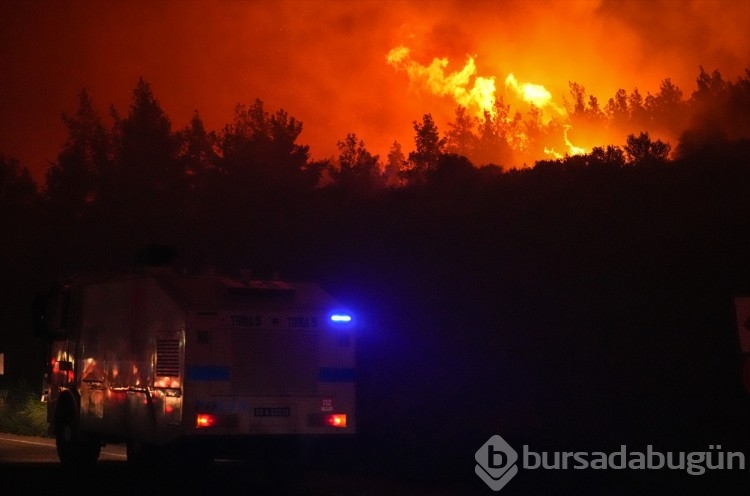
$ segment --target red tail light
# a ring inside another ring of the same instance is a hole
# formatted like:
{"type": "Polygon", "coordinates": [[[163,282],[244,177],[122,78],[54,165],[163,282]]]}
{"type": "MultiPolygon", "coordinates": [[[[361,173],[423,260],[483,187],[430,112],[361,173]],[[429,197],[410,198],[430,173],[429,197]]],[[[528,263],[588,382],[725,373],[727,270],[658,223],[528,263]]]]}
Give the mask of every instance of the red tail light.
{"type": "Polygon", "coordinates": [[[204,428],[211,427],[217,424],[218,419],[216,415],[204,413],[198,413],[196,416],[196,428],[204,428]]]}
{"type": "Polygon", "coordinates": [[[346,414],[341,414],[335,413],[337,414],[329,414],[324,417],[324,421],[326,425],[333,427],[340,428],[345,428],[347,425],[347,418],[346,414]]]}
{"type": "Polygon", "coordinates": [[[347,414],[341,413],[323,413],[319,414],[311,414],[309,417],[309,425],[315,427],[322,427],[345,428],[347,427],[347,414]]]}

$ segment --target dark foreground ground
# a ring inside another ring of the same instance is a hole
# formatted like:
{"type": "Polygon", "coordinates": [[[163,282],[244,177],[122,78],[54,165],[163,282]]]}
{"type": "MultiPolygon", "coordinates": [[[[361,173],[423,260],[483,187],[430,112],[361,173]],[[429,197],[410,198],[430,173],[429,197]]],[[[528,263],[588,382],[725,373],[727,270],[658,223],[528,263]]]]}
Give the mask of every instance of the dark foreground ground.
{"type": "Polygon", "coordinates": [[[408,480],[397,477],[362,473],[308,472],[301,482],[293,485],[287,481],[272,481],[265,474],[250,467],[233,464],[223,464],[197,471],[176,468],[157,470],[134,471],[122,462],[103,462],[85,473],[71,473],[54,464],[0,464],[0,488],[3,494],[48,494],[52,495],[79,494],[136,495],[164,494],[217,495],[223,494],[324,496],[335,495],[431,495],[550,494],[593,494],[610,495],[651,494],[655,495],[678,494],[708,494],[723,495],[746,494],[750,478],[747,471],[717,471],[699,476],[691,476],[682,471],[633,471],[629,470],[587,471],[522,470],[496,494],[476,477],[476,482],[469,478],[463,484],[445,484],[408,480]]]}
{"type": "MultiPolygon", "coordinates": [[[[314,461],[298,479],[281,470],[277,472],[256,463],[222,460],[207,466],[168,465],[133,468],[124,461],[121,447],[112,446],[97,464],[84,470],[66,469],[54,461],[54,447],[46,440],[25,438],[36,443],[0,443],[0,493],[4,495],[37,494],[63,495],[71,494],[136,495],[164,494],[207,495],[240,494],[249,495],[321,496],[390,495],[397,496],[502,495],[525,494],[565,495],[572,494],[620,495],[708,494],[723,495],[746,494],[750,483],[750,470],[737,468],[730,470],[708,470],[701,475],[690,475],[687,469],[638,470],[634,469],[532,469],[523,467],[535,462],[532,454],[523,459],[523,445],[518,445],[520,471],[498,492],[494,492],[474,474],[475,461],[471,459],[458,463],[450,476],[436,472],[436,466],[410,467],[387,471],[370,466],[348,463],[346,468],[320,460],[314,461]]],[[[526,451],[551,453],[561,447],[534,441],[527,445],[526,451]]],[[[598,444],[594,438],[569,446],[570,451],[598,444]]],[[[647,450],[646,446],[627,446],[628,451],[647,450]]],[[[727,445],[721,447],[721,452],[735,451],[736,446],[727,445]]],[[[714,465],[719,451],[713,447],[714,465]]],[[[404,446],[405,450],[420,448],[404,446]]],[[[433,461],[446,463],[447,459],[433,461]]]]}

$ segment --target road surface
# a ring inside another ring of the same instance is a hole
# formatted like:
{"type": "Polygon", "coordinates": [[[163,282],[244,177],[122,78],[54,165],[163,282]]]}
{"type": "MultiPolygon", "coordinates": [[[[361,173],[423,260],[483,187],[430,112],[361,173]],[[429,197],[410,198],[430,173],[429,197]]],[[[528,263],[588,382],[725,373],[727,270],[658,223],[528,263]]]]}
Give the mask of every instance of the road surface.
{"type": "Polygon", "coordinates": [[[307,472],[302,482],[293,485],[269,479],[261,470],[242,462],[218,461],[211,466],[198,469],[171,467],[159,469],[133,468],[127,464],[123,446],[109,445],[103,448],[99,463],[84,471],[73,472],[60,465],[57,458],[54,440],[0,433],[0,495],[54,494],[58,496],[69,494],[133,495],[144,496],[152,494],[216,495],[233,494],[245,496],[276,495],[311,496],[415,496],[486,495],[495,493],[480,485],[475,488],[435,487],[375,475],[313,471],[307,472]]]}
{"type": "MultiPolygon", "coordinates": [[[[22,436],[10,434],[0,433],[0,464],[57,463],[58,461],[54,439],[22,436]]],[[[109,445],[102,449],[100,457],[100,461],[122,461],[126,460],[125,450],[123,446],[113,445],[109,445]]]]}

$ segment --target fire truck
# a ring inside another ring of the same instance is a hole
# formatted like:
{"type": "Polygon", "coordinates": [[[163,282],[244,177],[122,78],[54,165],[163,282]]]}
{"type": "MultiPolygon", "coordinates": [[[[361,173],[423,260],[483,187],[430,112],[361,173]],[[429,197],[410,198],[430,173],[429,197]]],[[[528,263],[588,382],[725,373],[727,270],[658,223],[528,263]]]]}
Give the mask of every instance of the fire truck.
{"type": "Polygon", "coordinates": [[[76,278],[35,303],[35,327],[38,334],[47,339],[49,353],[46,376],[48,390],[47,415],[51,434],[55,437],[59,460],[65,464],[95,463],[105,443],[126,443],[128,461],[141,461],[167,453],[214,458],[224,451],[245,450],[255,446],[296,446],[309,440],[349,438],[356,432],[355,391],[355,323],[353,317],[317,284],[251,280],[214,275],[184,275],[168,268],[107,276],[76,278]]]}

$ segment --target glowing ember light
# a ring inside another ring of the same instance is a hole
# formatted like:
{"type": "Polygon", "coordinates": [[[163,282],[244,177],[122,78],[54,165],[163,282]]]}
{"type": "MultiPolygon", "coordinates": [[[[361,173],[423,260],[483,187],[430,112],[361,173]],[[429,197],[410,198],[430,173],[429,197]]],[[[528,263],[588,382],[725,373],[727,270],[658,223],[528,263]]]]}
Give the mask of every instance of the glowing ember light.
{"type": "Polygon", "coordinates": [[[462,69],[446,75],[446,69],[449,63],[447,58],[436,58],[427,66],[422,65],[411,58],[410,50],[406,47],[400,46],[391,50],[386,57],[388,63],[397,69],[406,72],[411,82],[418,84],[439,96],[451,96],[459,105],[475,111],[476,115],[481,117],[487,111],[494,115],[495,93],[495,78],[476,76],[477,70],[474,57],[469,57],[462,69]]]}
{"type": "Polygon", "coordinates": [[[571,143],[568,137],[568,130],[573,126],[569,125],[564,125],[564,136],[565,142],[568,147],[570,155],[581,155],[586,154],[586,149],[582,148],[576,146],[571,143]]]}

